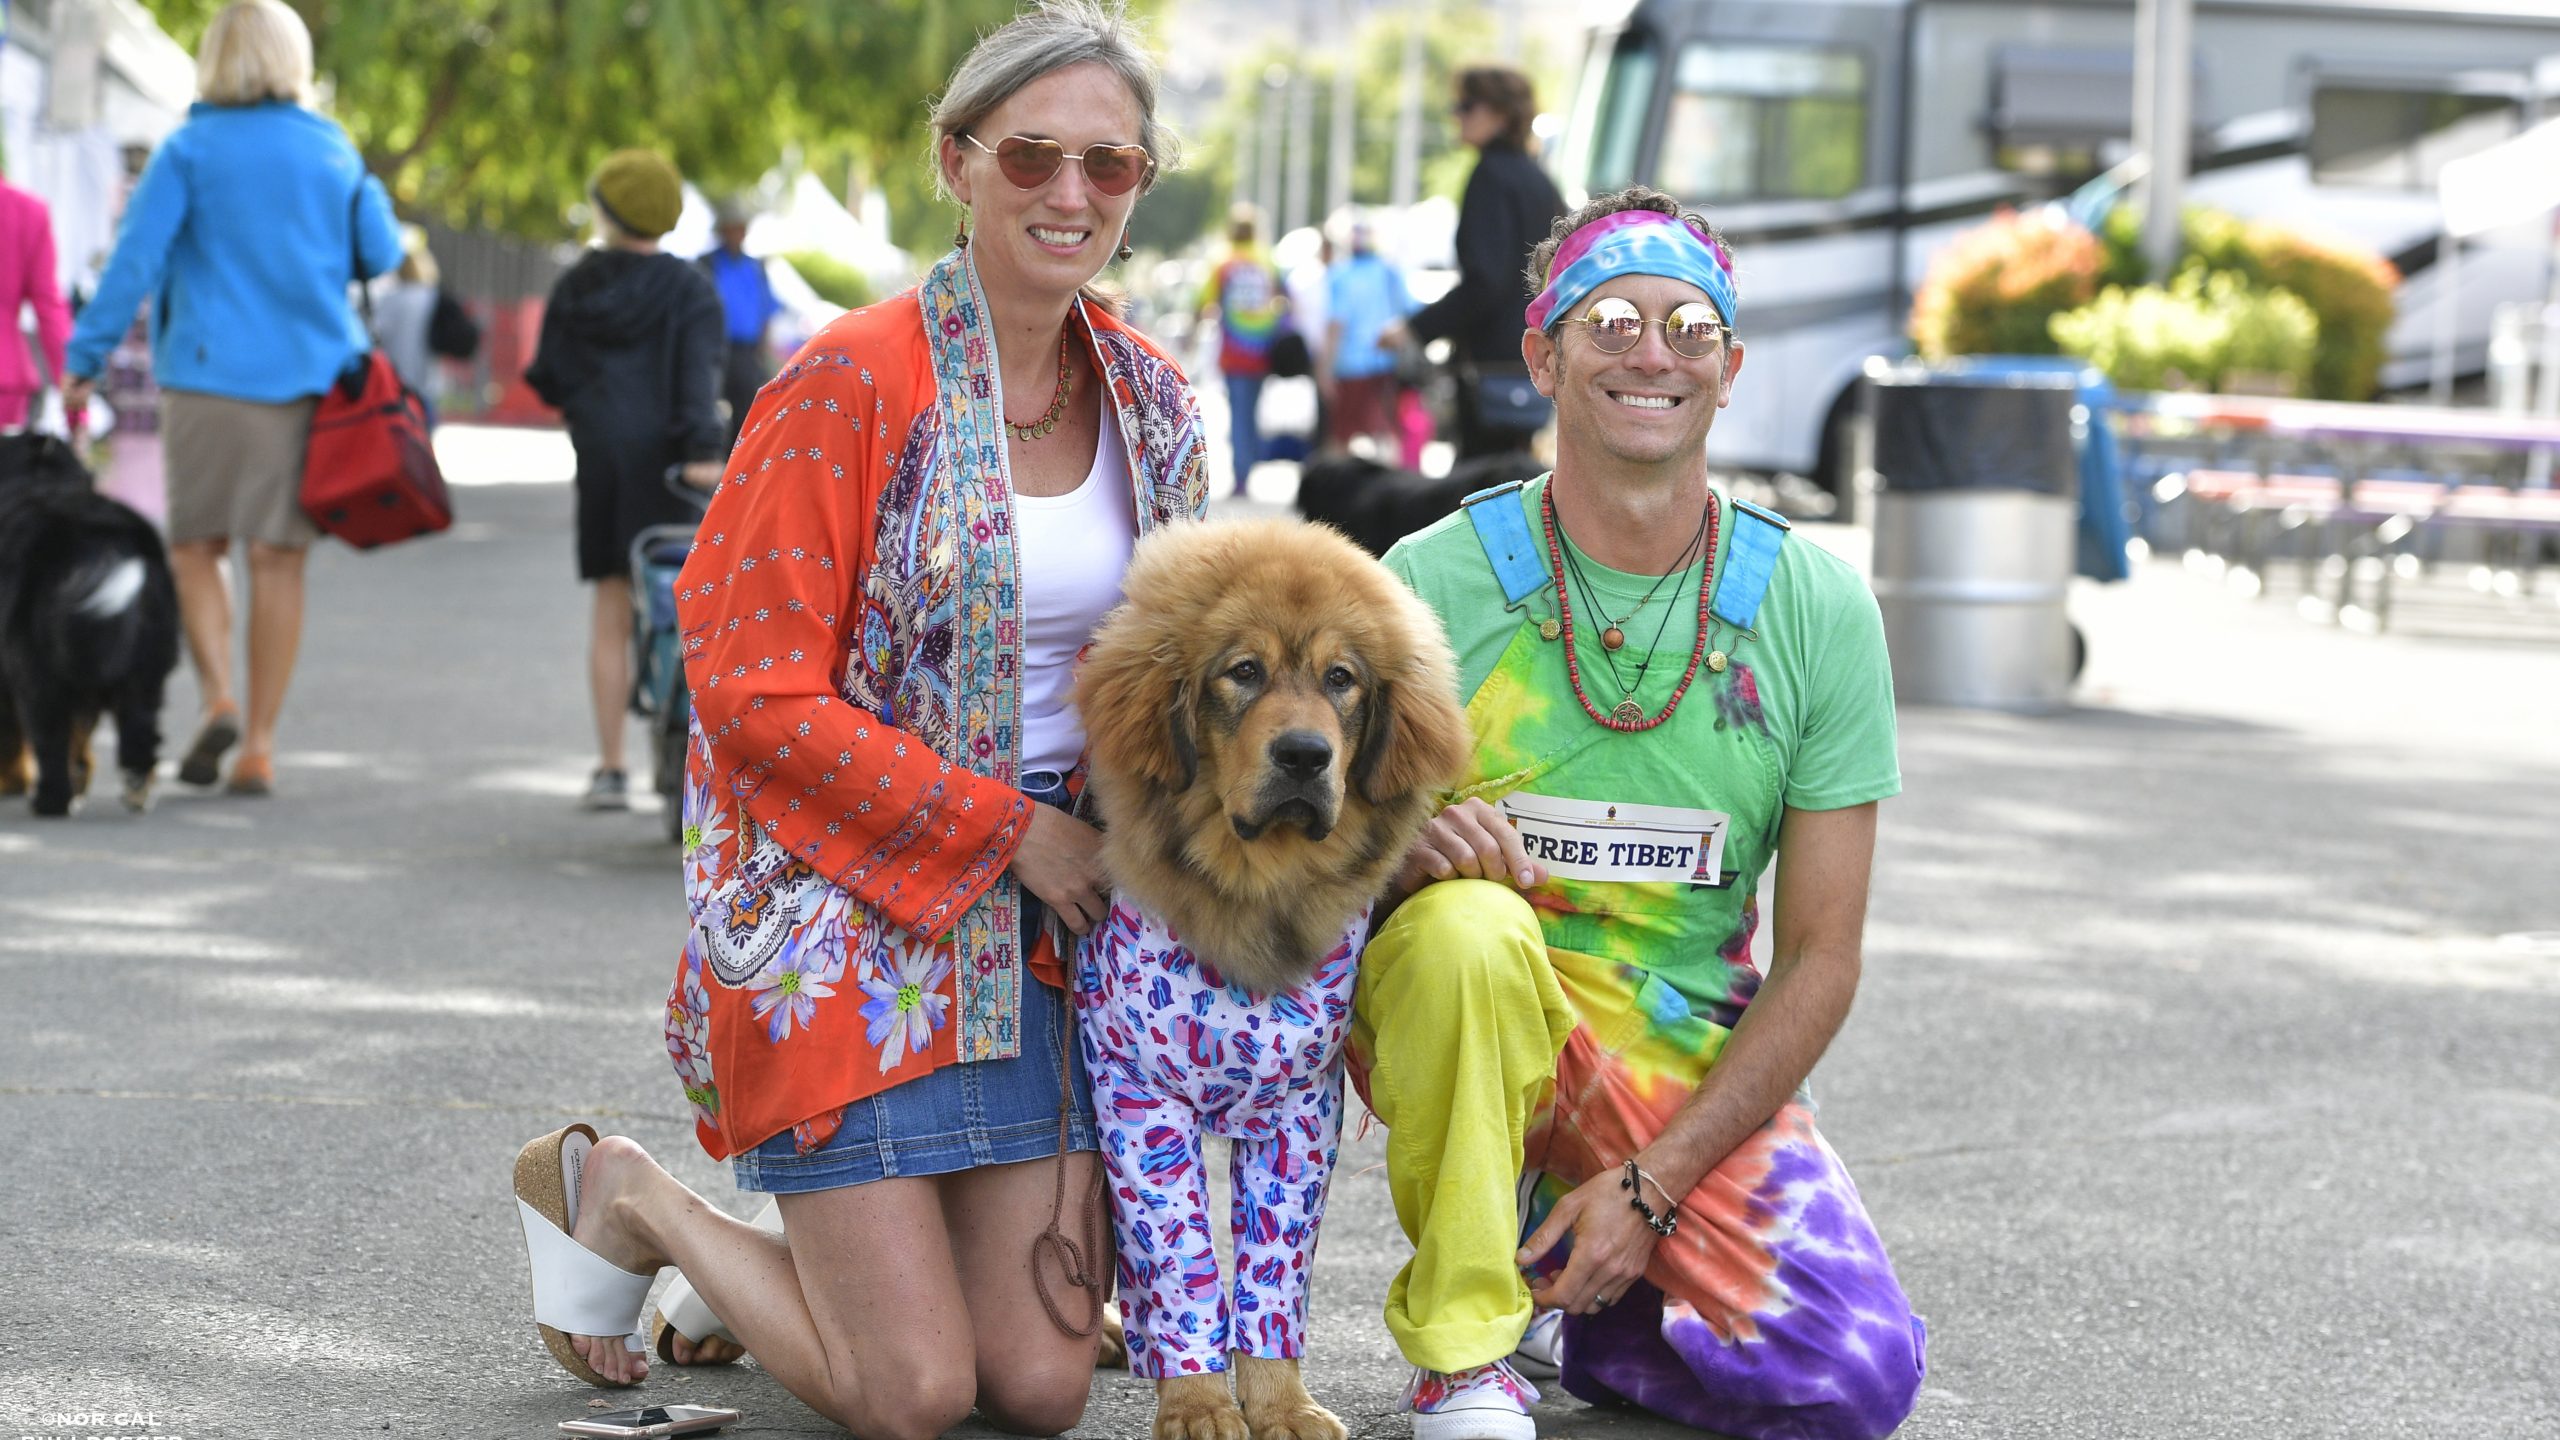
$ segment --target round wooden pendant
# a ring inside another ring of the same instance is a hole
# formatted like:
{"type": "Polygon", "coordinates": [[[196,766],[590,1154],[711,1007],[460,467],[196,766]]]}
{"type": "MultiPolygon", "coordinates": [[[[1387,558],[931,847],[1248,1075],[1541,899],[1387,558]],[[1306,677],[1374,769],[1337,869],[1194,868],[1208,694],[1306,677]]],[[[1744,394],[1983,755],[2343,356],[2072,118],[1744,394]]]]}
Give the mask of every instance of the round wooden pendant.
{"type": "Polygon", "coordinates": [[[1624,644],[1625,636],[1619,627],[1612,625],[1602,632],[1601,639],[1605,649],[1611,652],[1618,651],[1624,644]]]}
{"type": "Polygon", "coordinates": [[[1642,708],[1633,698],[1622,699],[1612,710],[1612,719],[1621,726],[1631,726],[1641,723],[1645,718],[1642,708]]]}

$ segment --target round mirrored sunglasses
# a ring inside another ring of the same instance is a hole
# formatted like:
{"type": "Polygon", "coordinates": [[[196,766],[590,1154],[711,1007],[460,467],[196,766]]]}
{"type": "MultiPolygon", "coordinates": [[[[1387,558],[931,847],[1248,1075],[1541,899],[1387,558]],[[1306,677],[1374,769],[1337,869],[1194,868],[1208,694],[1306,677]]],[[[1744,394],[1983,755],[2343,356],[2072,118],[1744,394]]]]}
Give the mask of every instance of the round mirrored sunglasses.
{"type": "Polygon", "coordinates": [[[1587,328],[1594,345],[1604,353],[1619,354],[1634,349],[1647,325],[1660,325],[1671,348],[1681,356],[1694,359],[1710,355],[1724,344],[1730,332],[1713,305],[1706,301],[1685,302],[1660,319],[1648,318],[1631,302],[1614,296],[1596,301],[1582,316],[1568,319],[1587,328]]]}
{"type": "Polygon", "coordinates": [[[1004,137],[991,147],[971,135],[958,137],[993,157],[1004,177],[1018,189],[1034,190],[1054,179],[1062,164],[1072,161],[1081,165],[1088,184],[1106,196],[1119,196],[1145,183],[1153,174],[1154,162],[1143,146],[1095,143],[1081,152],[1070,153],[1057,141],[1016,135],[1004,137]]]}

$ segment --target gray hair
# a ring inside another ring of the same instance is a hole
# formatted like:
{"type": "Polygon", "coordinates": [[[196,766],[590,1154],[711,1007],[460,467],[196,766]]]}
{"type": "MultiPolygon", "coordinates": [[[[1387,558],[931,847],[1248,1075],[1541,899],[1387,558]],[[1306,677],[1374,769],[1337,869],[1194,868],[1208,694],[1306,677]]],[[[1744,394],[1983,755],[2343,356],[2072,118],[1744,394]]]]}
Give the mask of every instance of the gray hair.
{"type": "Polygon", "coordinates": [[[1139,142],[1155,162],[1158,179],[1180,165],[1180,141],[1158,118],[1159,71],[1136,26],[1117,3],[1107,8],[1093,0],[1038,0],[1034,7],[980,39],[961,63],[931,113],[936,184],[949,198],[938,155],[942,139],[964,135],[1016,92],[1051,72],[1080,63],[1097,63],[1111,70],[1130,90],[1142,118],[1139,142]]]}

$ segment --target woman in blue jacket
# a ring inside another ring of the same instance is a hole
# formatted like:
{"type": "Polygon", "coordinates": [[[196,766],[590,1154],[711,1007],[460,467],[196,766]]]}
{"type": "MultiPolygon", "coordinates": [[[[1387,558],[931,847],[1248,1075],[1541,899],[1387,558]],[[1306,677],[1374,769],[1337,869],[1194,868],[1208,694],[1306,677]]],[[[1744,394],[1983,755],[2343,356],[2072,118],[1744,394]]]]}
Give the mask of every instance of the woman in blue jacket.
{"type": "Polygon", "coordinates": [[[298,648],[304,605],[304,556],[318,532],[298,506],[304,453],[317,398],[370,344],[349,303],[349,282],[386,272],[402,258],[398,227],[388,198],[338,124],[311,111],[312,40],[300,17],[280,0],[236,0],[208,26],[198,58],[200,100],[152,158],[129,204],[111,257],[68,347],[66,401],[79,408],[140,304],[148,299],[166,459],[168,535],[189,650],[199,681],[204,720],[177,773],[187,784],[215,784],[225,750],[241,745],[228,778],[233,793],[265,795],[273,786],[276,727],[298,648]],[[225,565],[233,540],[247,544],[249,610],[246,720],[232,684],[232,603],[225,565]]]}

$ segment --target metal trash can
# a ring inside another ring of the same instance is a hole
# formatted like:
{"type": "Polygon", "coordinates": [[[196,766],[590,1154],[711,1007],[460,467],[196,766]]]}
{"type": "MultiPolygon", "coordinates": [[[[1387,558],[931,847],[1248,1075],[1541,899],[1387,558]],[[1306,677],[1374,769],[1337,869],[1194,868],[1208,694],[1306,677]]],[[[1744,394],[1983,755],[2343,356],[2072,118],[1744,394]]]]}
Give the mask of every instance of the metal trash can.
{"type": "Polygon", "coordinates": [[[2080,377],[2068,372],[2031,373],[1878,361],[1868,365],[1876,494],[1872,583],[1882,612],[1898,700],[2035,713],[2062,707],[2075,672],[2075,643],[2064,607],[2076,560],[2079,467],[2073,441],[2080,377]]]}

